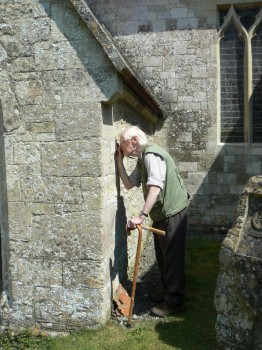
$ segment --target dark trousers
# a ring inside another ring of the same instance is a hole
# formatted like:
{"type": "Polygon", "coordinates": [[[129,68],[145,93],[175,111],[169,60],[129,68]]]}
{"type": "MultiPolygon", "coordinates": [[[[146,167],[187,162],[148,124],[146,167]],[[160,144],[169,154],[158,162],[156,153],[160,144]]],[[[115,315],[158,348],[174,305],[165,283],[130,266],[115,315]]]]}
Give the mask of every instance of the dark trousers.
{"type": "Polygon", "coordinates": [[[154,235],[155,252],[159,268],[164,291],[165,302],[170,306],[184,303],[185,299],[185,247],[186,241],[187,219],[187,207],[180,212],[173,216],[162,221],[153,223],[153,227],[166,231],[166,236],[154,235]]]}

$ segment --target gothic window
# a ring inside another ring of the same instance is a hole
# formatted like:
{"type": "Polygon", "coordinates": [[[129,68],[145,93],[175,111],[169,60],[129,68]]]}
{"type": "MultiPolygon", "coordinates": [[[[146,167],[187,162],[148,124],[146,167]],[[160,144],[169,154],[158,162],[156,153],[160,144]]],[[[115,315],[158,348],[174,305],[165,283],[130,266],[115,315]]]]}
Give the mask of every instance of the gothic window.
{"type": "Polygon", "coordinates": [[[262,9],[261,5],[256,6],[249,9],[240,7],[236,8],[234,4],[227,8],[221,8],[219,12],[220,14],[220,26],[219,30],[220,48],[220,116],[220,141],[224,143],[238,143],[251,142],[255,143],[262,142],[262,9]]]}

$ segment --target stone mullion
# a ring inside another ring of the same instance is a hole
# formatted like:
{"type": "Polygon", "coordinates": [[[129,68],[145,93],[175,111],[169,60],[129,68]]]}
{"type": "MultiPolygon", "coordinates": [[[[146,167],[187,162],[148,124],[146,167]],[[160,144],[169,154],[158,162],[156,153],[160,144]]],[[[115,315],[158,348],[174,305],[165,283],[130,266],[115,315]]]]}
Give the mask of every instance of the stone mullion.
{"type": "Polygon", "coordinates": [[[261,8],[258,14],[254,23],[251,27],[248,32],[248,38],[247,59],[247,65],[248,63],[247,70],[248,74],[247,81],[248,86],[247,87],[248,108],[247,113],[247,126],[249,130],[246,133],[246,126],[245,129],[245,137],[249,138],[248,139],[248,142],[252,142],[252,101],[253,89],[252,85],[253,79],[253,70],[252,49],[252,39],[255,35],[256,33],[255,32],[258,27],[261,23],[262,19],[262,8],[261,8]]]}
{"type": "Polygon", "coordinates": [[[252,87],[252,55],[251,40],[249,34],[245,42],[244,68],[244,140],[247,144],[251,142],[251,109],[252,87]]]}

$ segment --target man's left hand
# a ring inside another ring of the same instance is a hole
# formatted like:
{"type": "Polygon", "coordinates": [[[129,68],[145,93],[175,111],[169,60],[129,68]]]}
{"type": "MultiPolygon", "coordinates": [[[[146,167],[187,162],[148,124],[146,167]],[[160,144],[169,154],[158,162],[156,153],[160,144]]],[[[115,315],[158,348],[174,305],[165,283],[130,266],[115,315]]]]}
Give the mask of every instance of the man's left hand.
{"type": "Polygon", "coordinates": [[[127,230],[134,229],[138,226],[136,225],[142,224],[144,220],[142,217],[135,217],[129,220],[128,221],[126,225],[126,228],[127,230]]]}

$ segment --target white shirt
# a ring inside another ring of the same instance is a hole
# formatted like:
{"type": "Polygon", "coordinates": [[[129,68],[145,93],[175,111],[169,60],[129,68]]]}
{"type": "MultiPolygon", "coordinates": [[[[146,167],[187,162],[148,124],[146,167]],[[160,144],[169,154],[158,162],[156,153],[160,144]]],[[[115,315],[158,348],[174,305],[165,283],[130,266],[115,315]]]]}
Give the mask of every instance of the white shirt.
{"type": "MultiPolygon", "coordinates": [[[[146,166],[148,177],[147,182],[147,186],[151,186],[150,185],[159,187],[163,189],[165,177],[166,175],[166,164],[163,158],[159,155],[152,153],[147,153],[144,158],[145,168],[146,166]]],[[[139,187],[141,183],[140,178],[140,172],[138,167],[136,167],[132,172],[129,177],[129,180],[137,187],[139,187]]]]}

